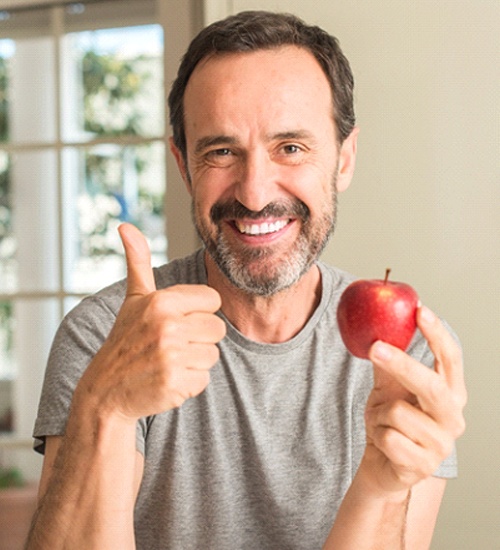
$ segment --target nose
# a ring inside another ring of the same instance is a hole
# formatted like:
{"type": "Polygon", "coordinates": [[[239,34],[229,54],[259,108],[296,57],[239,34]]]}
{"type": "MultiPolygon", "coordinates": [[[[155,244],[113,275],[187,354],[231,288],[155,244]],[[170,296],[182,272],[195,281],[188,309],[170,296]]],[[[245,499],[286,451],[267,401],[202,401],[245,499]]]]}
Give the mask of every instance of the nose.
{"type": "Polygon", "coordinates": [[[234,186],[234,195],[236,199],[248,209],[257,212],[261,211],[267,205],[277,198],[277,168],[269,157],[267,151],[263,150],[256,150],[246,154],[241,163],[234,186]]]}

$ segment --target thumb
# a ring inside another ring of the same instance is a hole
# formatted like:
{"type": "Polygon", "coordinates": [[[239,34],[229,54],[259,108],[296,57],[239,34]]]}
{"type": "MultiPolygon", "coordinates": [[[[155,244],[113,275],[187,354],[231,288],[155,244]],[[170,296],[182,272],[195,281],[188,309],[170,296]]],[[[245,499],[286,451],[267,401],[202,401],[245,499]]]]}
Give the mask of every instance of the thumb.
{"type": "MultiPolygon", "coordinates": [[[[376,342],[370,351],[370,359],[372,360],[374,376],[374,387],[379,393],[382,396],[386,399],[394,400],[399,399],[405,399],[410,395],[407,389],[399,383],[399,381],[384,368],[384,362],[377,359],[377,356],[374,352],[374,346],[376,346],[380,343],[376,342]]],[[[387,346],[389,344],[383,344],[387,346]]]]}
{"type": "Polygon", "coordinates": [[[145,295],[155,291],[156,287],[151,262],[151,253],[147,242],[141,231],[131,224],[124,222],[118,229],[125,251],[127,267],[127,296],[136,295],[145,295]]]}

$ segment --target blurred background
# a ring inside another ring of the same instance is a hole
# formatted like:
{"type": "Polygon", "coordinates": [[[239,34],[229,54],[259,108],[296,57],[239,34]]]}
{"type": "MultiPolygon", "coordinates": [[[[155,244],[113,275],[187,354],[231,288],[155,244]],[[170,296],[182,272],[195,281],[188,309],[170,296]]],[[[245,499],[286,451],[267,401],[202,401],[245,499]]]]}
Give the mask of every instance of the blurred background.
{"type": "Polygon", "coordinates": [[[356,82],[355,100],[360,136],[356,175],[350,188],[340,198],[338,228],[322,258],[361,277],[380,278],[390,266],[393,278],[414,285],[424,302],[449,321],[463,343],[469,394],[467,434],[459,441],[460,478],[449,483],[433,544],[437,550],[500,549],[500,469],[496,460],[500,453],[500,345],[500,172],[499,43],[500,5],[497,0],[317,0],[310,2],[295,0],[100,0],[77,2],[47,0],[0,0],[0,485],[37,482],[42,460],[30,450],[32,430],[48,349],[60,319],[79,299],[124,275],[123,255],[116,228],[123,220],[137,224],[149,238],[155,265],[190,252],[198,245],[190,214],[190,202],[168,150],[169,127],[165,99],[181,56],[190,38],[204,24],[244,9],[264,9],[292,12],[337,36],[352,66],[356,82]]]}

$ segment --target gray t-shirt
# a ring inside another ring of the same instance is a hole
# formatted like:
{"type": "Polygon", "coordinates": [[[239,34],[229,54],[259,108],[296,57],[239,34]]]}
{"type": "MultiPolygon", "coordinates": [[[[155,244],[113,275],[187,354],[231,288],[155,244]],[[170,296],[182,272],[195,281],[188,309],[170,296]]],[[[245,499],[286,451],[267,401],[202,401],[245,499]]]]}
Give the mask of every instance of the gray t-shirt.
{"type": "MultiPolygon", "coordinates": [[[[220,344],[220,359],[211,372],[211,382],[202,394],[184,403],[180,408],[140,420],[137,427],[137,448],[145,455],[145,468],[135,512],[136,541],[138,550],[245,549],[284,549],[311,550],[321,548],[332,525],[340,503],[358,467],[365,446],[364,415],[365,402],[372,387],[372,368],[369,362],[354,358],[345,349],[337,329],[336,310],[341,291],[354,279],[345,273],[319,262],[322,278],[322,296],[320,304],[302,331],[291,340],[281,344],[262,344],[247,339],[228,322],[227,335],[220,344]]],[[[84,300],[63,321],[53,344],[34,432],[37,450],[43,452],[44,436],[63,434],[74,387],[82,373],[110,331],[124,297],[125,285],[122,281],[84,300]]],[[[202,250],[185,259],[175,261],[155,271],[157,287],[162,288],[178,283],[207,284],[202,250]]],[[[417,333],[410,347],[410,354],[432,367],[433,357],[423,337],[417,333]]],[[[442,477],[454,477],[457,473],[454,453],[435,474],[442,477]]]]}

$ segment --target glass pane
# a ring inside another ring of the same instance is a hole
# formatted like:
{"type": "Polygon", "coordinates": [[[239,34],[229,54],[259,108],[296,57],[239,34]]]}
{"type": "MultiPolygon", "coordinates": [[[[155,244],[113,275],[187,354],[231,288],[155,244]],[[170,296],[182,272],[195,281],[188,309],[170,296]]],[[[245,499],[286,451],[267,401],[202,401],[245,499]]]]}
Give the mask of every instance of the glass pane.
{"type": "Polygon", "coordinates": [[[13,427],[12,400],[12,380],[14,376],[13,351],[13,319],[12,302],[0,302],[0,433],[12,431],[13,427]]]}
{"type": "Polygon", "coordinates": [[[48,142],[54,141],[56,137],[55,78],[54,39],[50,37],[37,37],[16,40],[14,52],[8,62],[7,96],[9,111],[9,133],[10,141],[25,143],[48,142]]]}
{"type": "MultiPolygon", "coordinates": [[[[13,304],[13,314],[15,321],[15,329],[13,333],[13,347],[12,351],[15,364],[15,379],[13,385],[12,400],[14,413],[14,431],[17,439],[27,442],[30,441],[42,386],[45,368],[50,347],[60,319],[57,299],[18,299],[13,304]]],[[[34,454],[19,453],[16,464],[25,477],[36,479],[39,473],[41,462],[34,454]]]]}
{"type": "Polygon", "coordinates": [[[57,241],[58,219],[57,172],[56,152],[43,150],[18,152],[12,155],[11,175],[12,201],[14,207],[12,213],[12,228],[16,238],[15,264],[14,268],[16,272],[15,281],[16,289],[23,291],[57,291],[59,279],[59,257],[57,241]]]}
{"type": "Polygon", "coordinates": [[[11,58],[15,50],[14,42],[11,40],[0,40],[0,143],[9,140],[9,115],[8,86],[10,75],[10,70],[11,58]]]}
{"type": "Polygon", "coordinates": [[[68,34],[64,37],[62,49],[63,61],[63,85],[62,89],[63,121],[62,135],[65,141],[84,141],[105,136],[161,136],[164,130],[163,69],[163,37],[160,25],[143,26],[100,30],[68,34]]]}
{"type": "Polygon", "coordinates": [[[70,292],[92,292],[124,276],[125,270],[122,247],[117,230],[119,224],[127,220],[139,227],[149,239],[153,263],[157,265],[165,261],[166,244],[164,227],[163,204],[165,175],[164,170],[165,157],[163,141],[135,147],[125,147],[114,144],[104,144],[85,149],[66,148],[63,155],[64,203],[65,268],[67,287],[70,292]]]}
{"type": "Polygon", "coordinates": [[[10,156],[4,151],[0,151],[0,293],[9,293],[14,291],[16,287],[16,276],[15,261],[16,241],[12,229],[12,195],[10,165],[10,156]]]}

